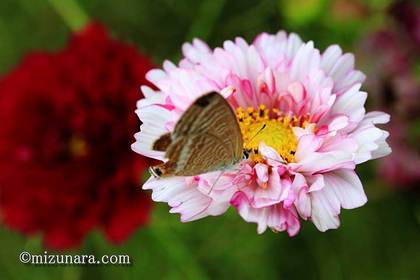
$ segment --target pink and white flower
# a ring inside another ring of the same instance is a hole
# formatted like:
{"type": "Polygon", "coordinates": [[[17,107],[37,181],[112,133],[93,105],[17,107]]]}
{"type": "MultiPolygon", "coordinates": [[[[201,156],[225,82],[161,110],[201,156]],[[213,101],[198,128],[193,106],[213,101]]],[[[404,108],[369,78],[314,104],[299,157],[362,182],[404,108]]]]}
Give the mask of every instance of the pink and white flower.
{"type": "Polygon", "coordinates": [[[131,148],[138,153],[164,162],[164,153],[151,150],[153,142],[164,133],[170,132],[184,111],[200,96],[211,91],[218,91],[226,98],[236,112],[244,141],[244,148],[252,152],[250,158],[241,162],[239,170],[232,169],[189,177],[150,178],[142,188],[152,190],[152,198],[156,201],[169,203],[171,213],[180,213],[183,223],[212,215],[221,215],[232,205],[245,221],[257,223],[259,234],[269,228],[275,231],[286,231],[292,236],[298,233],[301,219],[312,221],[321,232],[338,227],[341,208],[350,209],[362,206],[367,200],[360,180],[354,171],[357,164],[389,154],[391,150],[385,141],[389,134],[374,125],[389,122],[389,115],[381,112],[366,113],[364,106],[368,94],[360,89],[365,76],[354,68],[354,55],[342,52],[335,44],[322,53],[310,42],[305,43],[295,34],[288,35],[282,31],[274,35],[264,33],[258,36],[251,45],[241,38],[225,42],[222,48],[211,49],[203,42],[197,39],[182,46],[184,57],[177,66],[166,60],[162,68],[149,71],[146,78],[156,86],[157,90],[143,86],[142,91],[145,98],[138,101],[136,112],[142,122],[141,131],[135,135],[136,141],[131,148]],[[257,134],[263,125],[264,130],[257,134]]]}

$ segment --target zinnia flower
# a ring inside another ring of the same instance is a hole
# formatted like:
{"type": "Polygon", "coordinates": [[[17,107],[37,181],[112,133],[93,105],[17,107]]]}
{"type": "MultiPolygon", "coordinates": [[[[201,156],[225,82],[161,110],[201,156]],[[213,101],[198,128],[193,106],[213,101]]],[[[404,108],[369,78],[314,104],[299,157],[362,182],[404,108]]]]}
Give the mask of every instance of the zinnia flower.
{"type": "Polygon", "coordinates": [[[138,189],[141,173],[149,164],[146,158],[136,156],[129,148],[133,132],[139,124],[135,115],[130,113],[138,96],[138,85],[145,82],[144,75],[152,67],[149,59],[138,53],[133,47],[109,38],[101,26],[95,24],[74,35],[66,49],[55,53],[42,52],[29,54],[16,68],[0,80],[0,117],[2,121],[0,128],[0,199],[1,219],[4,224],[25,234],[42,233],[46,246],[61,249],[77,246],[91,229],[102,229],[111,242],[122,242],[137,228],[147,222],[151,205],[149,196],[138,189]]]}
{"type": "Polygon", "coordinates": [[[219,215],[225,212],[230,206],[234,206],[245,221],[257,223],[259,234],[269,228],[275,231],[287,231],[290,236],[297,234],[300,228],[300,218],[311,220],[320,231],[339,227],[339,215],[341,208],[350,209],[362,206],[367,200],[361,182],[354,170],[357,164],[386,155],[391,152],[385,140],[389,134],[374,125],[389,122],[389,115],[379,112],[366,113],[364,106],[367,94],[360,89],[365,76],[354,68],[354,57],[350,54],[343,54],[338,45],[330,46],[322,55],[314,46],[313,42],[304,43],[297,35],[280,32],[274,35],[262,34],[250,45],[241,38],[225,42],[222,48],[211,49],[203,42],[197,39],[183,46],[184,59],[177,66],[168,61],[164,62],[163,69],[150,70],[146,77],[158,87],[158,91],[146,86],[141,87],[146,99],[139,100],[137,113],[142,122],[141,131],[135,135],[137,141],[132,146],[133,150],[143,155],[164,161],[164,153],[151,150],[153,142],[160,136],[172,130],[177,120],[195,99],[210,91],[218,91],[226,98],[236,113],[244,141],[244,148],[252,150],[250,158],[241,162],[239,171],[233,169],[186,177],[150,178],[142,188],[152,190],[152,200],[169,203],[171,213],[180,213],[182,222],[195,220],[210,215],[219,215]]]}

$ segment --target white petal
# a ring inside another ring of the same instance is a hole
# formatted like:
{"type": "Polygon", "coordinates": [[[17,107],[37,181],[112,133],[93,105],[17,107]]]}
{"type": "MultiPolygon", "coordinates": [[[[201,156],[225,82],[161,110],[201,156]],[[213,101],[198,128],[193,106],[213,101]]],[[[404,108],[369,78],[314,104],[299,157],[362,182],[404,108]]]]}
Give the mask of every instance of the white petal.
{"type": "Polygon", "coordinates": [[[340,212],[340,207],[338,199],[334,196],[331,195],[331,191],[323,190],[324,191],[314,192],[311,196],[311,202],[312,206],[311,213],[311,220],[319,230],[323,232],[329,229],[338,228],[340,224],[338,216],[340,212]]]}
{"type": "Polygon", "coordinates": [[[351,209],[364,205],[367,201],[361,182],[353,170],[348,170],[342,169],[330,173],[324,174],[325,187],[320,190],[311,193],[312,210],[312,214],[311,218],[313,222],[320,231],[325,231],[329,229],[337,228],[340,225],[338,216],[340,212],[340,208],[351,209]]]}
{"type": "Polygon", "coordinates": [[[389,134],[387,131],[383,131],[382,129],[382,134],[380,138],[377,140],[375,142],[378,147],[378,148],[371,153],[372,159],[380,158],[385,156],[389,155],[392,151],[391,147],[387,144],[386,139],[388,138],[389,134]]]}
{"type": "Polygon", "coordinates": [[[331,109],[331,115],[335,115],[337,114],[341,115],[343,114],[349,117],[351,122],[358,124],[364,117],[365,111],[364,105],[367,98],[367,93],[360,91],[361,84],[356,84],[348,90],[337,98],[336,101],[331,109]]]}
{"type": "Polygon", "coordinates": [[[322,138],[318,137],[313,134],[303,134],[299,139],[298,144],[295,155],[296,160],[299,162],[305,159],[307,156],[316,151],[321,147],[322,143],[322,138]]]}
{"type": "Polygon", "coordinates": [[[163,79],[167,77],[167,75],[163,70],[159,69],[152,69],[146,73],[146,79],[151,82],[155,84],[156,84],[163,79]]]}
{"type": "Polygon", "coordinates": [[[144,184],[143,189],[150,189],[153,191],[152,195],[152,199],[159,202],[167,202],[172,207],[169,213],[180,213],[182,223],[199,219],[209,215],[219,215],[226,211],[229,206],[228,201],[221,203],[214,202],[209,196],[205,195],[199,191],[197,189],[194,185],[188,184],[185,177],[171,177],[167,178],[151,178],[144,184]]]}
{"type": "Polygon", "coordinates": [[[165,104],[164,97],[163,93],[159,91],[156,91],[149,87],[145,85],[141,86],[141,90],[145,98],[140,99],[137,103],[137,108],[140,109],[140,108],[156,104],[165,104]]]}
{"type": "Polygon", "coordinates": [[[349,118],[346,116],[338,116],[334,118],[333,118],[331,122],[328,125],[328,130],[331,132],[335,132],[346,127],[348,124],[349,118]]]}
{"type": "Polygon", "coordinates": [[[266,145],[264,142],[260,142],[259,147],[259,151],[263,157],[267,160],[267,163],[271,166],[276,166],[281,165],[284,161],[275,149],[271,147],[266,145]]]}
{"type": "Polygon", "coordinates": [[[196,63],[202,62],[202,60],[208,56],[211,52],[210,48],[207,45],[207,44],[202,41],[198,39],[194,39],[192,43],[194,44],[186,43],[182,46],[182,50],[185,57],[189,59],[191,62],[196,63]]]}
{"type": "Polygon", "coordinates": [[[314,48],[314,43],[311,41],[306,44],[302,45],[294,57],[290,71],[290,76],[293,80],[302,81],[307,77],[310,73],[319,68],[320,60],[320,55],[318,50],[314,48]]]}
{"type": "Polygon", "coordinates": [[[296,199],[294,203],[295,206],[299,214],[302,218],[307,219],[311,214],[311,202],[310,197],[308,193],[308,185],[306,181],[304,176],[302,174],[297,173],[295,176],[292,187],[294,190],[296,195],[296,199]]]}
{"type": "Polygon", "coordinates": [[[351,53],[347,53],[343,55],[337,60],[335,65],[334,65],[329,73],[336,82],[342,80],[348,73],[354,69],[354,64],[355,60],[354,55],[350,54],[351,53]]]}
{"type": "Polygon", "coordinates": [[[342,52],[341,48],[337,45],[330,45],[322,55],[321,62],[321,66],[326,73],[329,74],[337,61],[342,54],[342,52]]]}
{"type": "Polygon", "coordinates": [[[145,156],[153,158],[160,160],[164,160],[164,152],[156,151],[152,150],[153,143],[162,135],[168,132],[166,128],[166,123],[173,118],[171,112],[159,106],[153,105],[136,110],[136,112],[143,123],[140,127],[140,132],[136,133],[135,136],[136,142],[132,144],[131,148],[134,151],[145,156]]]}
{"type": "Polygon", "coordinates": [[[380,141],[381,137],[383,137],[384,131],[372,125],[368,125],[363,127],[359,128],[351,134],[353,138],[358,144],[358,148],[355,159],[356,164],[359,164],[368,160],[372,159],[372,152],[379,148],[377,141],[380,141]]]}
{"type": "Polygon", "coordinates": [[[352,70],[343,78],[335,83],[334,88],[334,93],[338,94],[339,95],[346,91],[354,85],[359,83],[363,83],[365,81],[366,77],[361,71],[353,70],[352,70]]]}
{"type": "Polygon", "coordinates": [[[237,210],[239,214],[245,221],[258,223],[258,228],[257,230],[259,234],[263,233],[267,228],[266,217],[266,208],[254,208],[250,206],[249,201],[245,194],[242,192],[236,192],[232,198],[231,203],[237,210]]]}
{"type": "Polygon", "coordinates": [[[347,53],[343,55],[340,47],[336,45],[332,45],[323,53],[321,61],[321,65],[326,74],[330,76],[334,79],[334,87],[333,92],[339,95],[346,91],[354,85],[358,83],[362,83],[365,79],[365,75],[361,72],[354,69],[354,55],[347,53]]]}
{"type": "Polygon", "coordinates": [[[257,164],[256,164],[254,168],[256,172],[259,181],[260,180],[262,182],[267,182],[268,180],[268,166],[265,164],[259,163],[257,164]]]}
{"type": "Polygon", "coordinates": [[[251,206],[256,208],[260,208],[270,206],[279,203],[286,198],[284,194],[287,194],[287,190],[286,186],[283,186],[278,173],[274,171],[269,176],[268,184],[265,189],[260,187],[255,191],[253,201],[251,202],[251,206]]]}
{"type": "Polygon", "coordinates": [[[352,170],[343,169],[325,174],[324,175],[325,188],[331,188],[340,202],[341,207],[345,209],[351,209],[359,207],[363,205],[367,202],[367,198],[363,189],[362,183],[355,172],[352,170]]]}
{"type": "Polygon", "coordinates": [[[286,52],[286,53],[289,58],[293,58],[302,44],[302,40],[301,39],[297,34],[293,33],[290,33],[287,41],[286,52]]]}
{"type": "Polygon", "coordinates": [[[325,184],[324,180],[324,176],[320,174],[317,174],[311,177],[312,181],[309,189],[308,192],[312,192],[322,190],[320,189],[324,188],[325,184]]]}
{"type": "Polygon", "coordinates": [[[163,69],[164,67],[165,72],[169,72],[175,69],[176,69],[176,65],[171,62],[172,61],[166,60],[165,60],[163,64],[163,69]]]}
{"type": "Polygon", "coordinates": [[[366,124],[364,123],[380,124],[384,124],[389,122],[390,120],[390,115],[386,113],[378,111],[371,111],[373,112],[368,112],[365,116],[361,125],[366,124]]]}
{"type": "Polygon", "coordinates": [[[352,154],[345,151],[332,151],[330,152],[315,152],[310,154],[303,159],[298,162],[299,166],[295,170],[306,174],[311,174],[325,172],[341,168],[347,168],[354,167],[353,158],[352,154]]]}

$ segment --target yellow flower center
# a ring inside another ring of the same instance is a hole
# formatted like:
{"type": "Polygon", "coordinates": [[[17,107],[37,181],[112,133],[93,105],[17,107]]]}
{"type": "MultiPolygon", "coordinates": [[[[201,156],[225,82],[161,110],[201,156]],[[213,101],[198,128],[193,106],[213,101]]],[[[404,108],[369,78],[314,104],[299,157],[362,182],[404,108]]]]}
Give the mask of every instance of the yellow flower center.
{"type": "Polygon", "coordinates": [[[70,152],[73,156],[78,157],[85,156],[87,153],[87,145],[85,141],[81,138],[77,136],[73,136],[70,140],[69,144],[70,152]]]}
{"type": "Polygon", "coordinates": [[[296,151],[297,144],[297,140],[292,130],[292,127],[297,126],[305,127],[307,123],[306,118],[301,118],[286,116],[282,116],[277,109],[266,109],[264,105],[260,105],[258,109],[255,109],[251,107],[247,108],[246,110],[240,107],[236,109],[236,114],[240,127],[242,133],[245,151],[249,152],[249,158],[255,162],[262,162],[265,161],[258,150],[260,142],[263,142],[276,150],[283,160],[290,163],[295,161],[294,155],[296,151]]]}

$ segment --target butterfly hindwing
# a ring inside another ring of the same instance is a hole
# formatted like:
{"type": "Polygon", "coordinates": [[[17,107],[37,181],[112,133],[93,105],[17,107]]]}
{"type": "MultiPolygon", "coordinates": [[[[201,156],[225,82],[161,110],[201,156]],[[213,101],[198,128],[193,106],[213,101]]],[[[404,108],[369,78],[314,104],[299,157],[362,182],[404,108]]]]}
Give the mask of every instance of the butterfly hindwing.
{"type": "Polygon", "coordinates": [[[204,133],[194,135],[188,138],[186,145],[183,146],[178,159],[174,176],[175,175],[180,176],[192,176],[216,170],[232,164],[232,157],[229,151],[221,140],[213,135],[204,133]]]}

